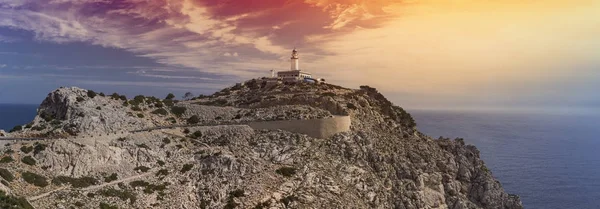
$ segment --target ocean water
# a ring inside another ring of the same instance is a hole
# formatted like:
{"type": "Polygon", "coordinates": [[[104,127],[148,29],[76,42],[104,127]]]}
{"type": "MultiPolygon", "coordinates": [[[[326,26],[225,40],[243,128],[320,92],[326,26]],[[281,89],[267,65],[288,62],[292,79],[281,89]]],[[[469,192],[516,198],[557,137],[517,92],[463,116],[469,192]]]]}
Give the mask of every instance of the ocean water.
{"type": "MultiPolygon", "coordinates": [[[[589,209],[600,208],[600,114],[591,115],[581,114],[572,115],[566,114],[537,114],[497,112],[409,110],[415,119],[419,130],[426,134],[435,138],[439,136],[464,138],[466,143],[477,145],[487,166],[500,181],[507,192],[519,195],[525,207],[529,209],[589,209]]],[[[0,104],[0,129],[11,130],[15,125],[26,124],[35,117],[37,105],[12,105],[0,104]]]]}
{"type": "Polygon", "coordinates": [[[433,137],[443,136],[452,138],[459,137],[464,138],[466,143],[475,144],[480,151],[480,155],[495,177],[499,179],[506,191],[520,196],[525,208],[536,209],[589,209],[600,208],[600,115],[596,114],[589,115],[583,114],[570,115],[566,114],[536,114],[501,112],[436,111],[414,111],[409,111],[414,117],[421,132],[433,137]]]}
{"type": "Polygon", "coordinates": [[[22,125],[30,122],[34,119],[38,105],[9,104],[0,104],[0,128],[8,132],[10,130],[17,125],[22,125]]]}

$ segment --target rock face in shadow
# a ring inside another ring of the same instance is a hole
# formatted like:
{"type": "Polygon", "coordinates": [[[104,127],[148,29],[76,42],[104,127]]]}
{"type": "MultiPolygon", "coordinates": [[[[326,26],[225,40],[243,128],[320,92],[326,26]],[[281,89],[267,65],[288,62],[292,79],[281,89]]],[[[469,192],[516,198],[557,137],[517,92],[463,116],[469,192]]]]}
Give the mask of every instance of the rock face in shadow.
{"type": "MultiPolygon", "coordinates": [[[[12,194],[23,197],[36,197],[29,202],[37,208],[96,208],[102,205],[123,208],[400,208],[408,209],[429,208],[467,209],[476,208],[522,209],[519,196],[507,194],[479,157],[479,152],[473,145],[467,145],[460,139],[433,139],[419,132],[410,114],[390,102],[374,88],[364,86],[357,90],[326,84],[282,84],[269,86],[259,78],[227,88],[212,95],[188,101],[174,102],[149,98],[127,101],[105,97],[85,98],[88,90],[69,88],[50,95],[40,107],[40,112],[50,112],[54,119],[47,122],[41,114],[34,120],[32,127],[58,120],[60,124],[53,133],[59,133],[72,123],[78,132],[67,138],[58,136],[46,141],[12,143],[2,148],[2,157],[9,157],[16,160],[0,164],[18,179],[6,183],[12,194]],[[327,118],[333,115],[348,115],[352,121],[351,130],[325,138],[315,138],[302,134],[279,130],[253,129],[242,122],[327,118]],[[42,186],[40,178],[25,180],[22,176],[26,171],[46,178],[48,186],[42,186]],[[184,125],[138,132],[127,131],[141,128],[171,125],[184,125]],[[35,160],[35,164],[25,164],[21,159],[28,156],[35,160]],[[94,127],[93,117],[104,118],[107,123],[99,123],[94,127]],[[90,115],[78,120],[77,115],[83,112],[90,115]],[[79,120],[89,121],[90,126],[82,125],[79,120]],[[158,114],[160,108],[166,110],[166,114],[158,114]]],[[[33,135],[39,132],[30,127],[8,135],[17,136],[33,135]]]]}

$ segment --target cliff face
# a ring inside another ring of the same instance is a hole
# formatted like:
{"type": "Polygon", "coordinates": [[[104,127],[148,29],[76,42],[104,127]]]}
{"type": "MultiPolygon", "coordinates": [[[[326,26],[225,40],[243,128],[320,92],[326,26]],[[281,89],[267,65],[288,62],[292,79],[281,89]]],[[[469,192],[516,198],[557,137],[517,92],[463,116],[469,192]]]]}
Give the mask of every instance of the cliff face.
{"type": "Polygon", "coordinates": [[[41,106],[38,114],[31,127],[8,134],[13,137],[39,135],[57,138],[45,141],[14,143],[4,148],[3,155],[16,161],[0,163],[4,169],[15,177],[11,182],[6,179],[6,189],[16,196],[28,197],[30,203],[38,208],[67,208],[71,206],[85,208],[114,205],[123,208],[405,208],[522,208],[518,196],[506,194],[479,157],[479,151],[461,140],[433,139],[417,131],[412,117],[401,108],[394,105],[374,89],[365,86],[357,91],[327,84],[282,84],[270,86],[260,80],[251,81],[225,89],[210,96],[179,102],[138,97],[126,104],[118,98],[100,96],[85,98],[87,91],[75,88],[63,88],[51,93],[41,106]],[[351,130],[323,139],[285,131],[254,130],[244,123],[255,121],[326,118],[332,115],[349,115],[352,120],[351,130]],[[53,129],[31,130],[35,127],[53,124],[53,129]],[[23,158],[32,158],[36,164],[29,163],[23,158]],[[40,177],[32,180],[30,172],[40,177]],[[54,119],[48,120],[47,112],[54,119]]]}

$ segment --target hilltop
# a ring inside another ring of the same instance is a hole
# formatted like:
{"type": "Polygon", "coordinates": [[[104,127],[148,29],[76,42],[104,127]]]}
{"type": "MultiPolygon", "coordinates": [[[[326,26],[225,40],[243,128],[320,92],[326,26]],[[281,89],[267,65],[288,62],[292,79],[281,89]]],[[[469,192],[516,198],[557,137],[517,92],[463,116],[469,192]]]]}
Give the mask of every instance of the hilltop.
{"type": "Polygon", "coordinates": [[[254,79],[224,89],[209,96],[201,96],[185,101],[178,101],[171,97],[162,99],[140,95],[130,99],[118,94],[107,95],[74,87],[56,89],[43,101],[34,120],[4,134],[11,138],[29,138],[33,141],[19,140],[1,148],[0,171],[1,183],[0,206],[8,201],[41,208],[271,208],[467,208],[522,208],[519,196],[507,194],[479,157],[479,152],[473,145],[466,145],[462,139],[431,138],[419,132],[411,115],[388,100],[375,89],[367,86],[351,89],[329,84],[291,83],[269,85],[261,79],[254,79]],[[321,121],[329,132],[314,134],[303,129],[321,121]],[[292,124],[280,130],[256,128],[256,124],[292,124]],[[348,118],[351,124],[337,123],[336,118],[348,118]],[[308,124],[302,129],[296,129],[293,124],[308,124]]]}

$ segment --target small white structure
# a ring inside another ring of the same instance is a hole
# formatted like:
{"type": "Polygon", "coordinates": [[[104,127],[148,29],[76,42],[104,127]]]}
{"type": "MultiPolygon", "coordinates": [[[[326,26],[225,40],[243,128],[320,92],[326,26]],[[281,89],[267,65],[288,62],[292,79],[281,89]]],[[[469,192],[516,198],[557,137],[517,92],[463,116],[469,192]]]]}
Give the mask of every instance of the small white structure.
{"type": "Polygon", "coordinates": [[[310,73],[301,71],[299,68],[299,57],[298,52],[295,48],[292,52],[291,61],[291,66],[289,71],[283,71],[277,72],[277,77],[282,80],[287,81],[303,81],[306,79],[312,79],[312,75],[310,73]]]}

